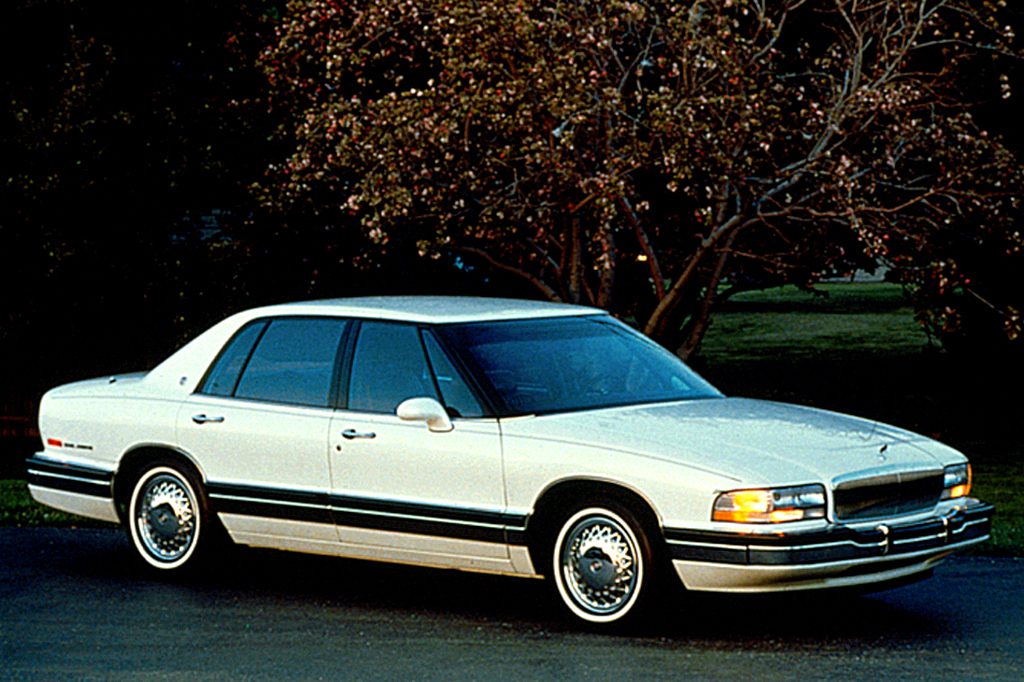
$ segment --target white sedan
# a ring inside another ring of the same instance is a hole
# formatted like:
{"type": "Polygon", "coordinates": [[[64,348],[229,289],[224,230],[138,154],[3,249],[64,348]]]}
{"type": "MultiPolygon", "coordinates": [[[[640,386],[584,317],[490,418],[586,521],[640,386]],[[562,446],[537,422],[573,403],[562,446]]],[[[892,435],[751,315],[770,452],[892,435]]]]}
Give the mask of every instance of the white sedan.
{"type": "Polygon", "coordinates": [[[150,372],[91,380],[54,388],[41,399],[40,428],[44,449],[28,460],[28,486],[35,500],[62,510],[124,524],[140,557],[158,570],[181,569],[202,560],[219,538],[256,546],[530,577],[547,576],[568,613],[592,624],[616,624],[638,617],[672,581],[694,591],[765,592],[889,583],[923,575],[955,551],[982,542],[990,535],[992,506],[970,497],[971,471],[965,456],[934,440],[884,424],[805,407],[723,396],[671,354],[598,309],[499,298],[383,297],[330,300],[263,307],[234,315],[208,330],[150,372]]]}

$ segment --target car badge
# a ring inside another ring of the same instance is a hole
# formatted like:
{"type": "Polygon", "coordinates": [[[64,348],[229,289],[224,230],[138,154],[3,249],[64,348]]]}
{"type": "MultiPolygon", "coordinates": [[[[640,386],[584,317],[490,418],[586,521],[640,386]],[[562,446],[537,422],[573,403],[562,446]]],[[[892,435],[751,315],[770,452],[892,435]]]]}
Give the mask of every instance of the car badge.
{"type": "Polygon", "coordinates": [[[885,462],[889,458],[884,454],[888,448],[887,443],[881,447],[877,456],[879,462],[885,462]]]}

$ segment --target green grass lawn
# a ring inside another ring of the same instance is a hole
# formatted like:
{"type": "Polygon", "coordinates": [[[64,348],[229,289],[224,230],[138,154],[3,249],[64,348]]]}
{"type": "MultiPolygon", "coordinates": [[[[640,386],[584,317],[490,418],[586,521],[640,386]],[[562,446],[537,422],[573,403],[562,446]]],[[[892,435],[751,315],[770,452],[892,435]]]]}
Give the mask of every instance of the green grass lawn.
{"type": "Polygon", "coordinates": [[[801,360],[852,354],[914,355],[930,347],[928,336],[914,320],[912,309],[904,299],[900,286],[886,283],[858,283],[854,284],[824,284],[820,286],[821,295],[814,295],[789,287],[760,292],[748,292],[738,295],[716,314],[703,345],[703,351],[708,361],[723,362],[763,361],[776,359],[796,362],[801,360]]]}

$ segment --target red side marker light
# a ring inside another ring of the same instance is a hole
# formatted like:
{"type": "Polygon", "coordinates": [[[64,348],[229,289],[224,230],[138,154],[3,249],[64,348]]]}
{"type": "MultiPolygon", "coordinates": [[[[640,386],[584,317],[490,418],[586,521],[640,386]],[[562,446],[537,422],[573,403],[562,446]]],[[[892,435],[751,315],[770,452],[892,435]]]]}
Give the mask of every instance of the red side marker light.
{"type": "Polygon", "coordinates": [[[64,445],[60,439],[52,438],[47,438],[46,441],[47,446],[57,447],[61,447],[64,445]]]}

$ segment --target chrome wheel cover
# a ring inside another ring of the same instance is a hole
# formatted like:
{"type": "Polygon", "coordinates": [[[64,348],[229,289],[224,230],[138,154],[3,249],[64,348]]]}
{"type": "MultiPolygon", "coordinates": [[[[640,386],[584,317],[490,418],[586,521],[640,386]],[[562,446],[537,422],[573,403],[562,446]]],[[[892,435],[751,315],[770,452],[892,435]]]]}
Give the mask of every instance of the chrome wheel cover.
{"type": "Polygon", "coordinates": [[[565,590],[583,615],[588,614],[610,620],[625,612],[635,600],[642,576],[641,558],[635,537],[624,521],[603,510],[593,510],[595,512],[578,514],[566,524],[559,547],[558,567],[565,590]]]}
{"type": "Polygon", "coordinates": [[[182,478],[166,470],[146,479],[136,494],[136,502],[133,511],[138,540],[151,557],[161,562],[171,563],[180,560],[188,554],[196,539],[198,532],[196,513],[196,501],[192,490],[182,478]]]}

